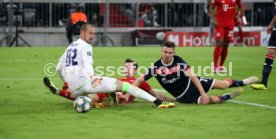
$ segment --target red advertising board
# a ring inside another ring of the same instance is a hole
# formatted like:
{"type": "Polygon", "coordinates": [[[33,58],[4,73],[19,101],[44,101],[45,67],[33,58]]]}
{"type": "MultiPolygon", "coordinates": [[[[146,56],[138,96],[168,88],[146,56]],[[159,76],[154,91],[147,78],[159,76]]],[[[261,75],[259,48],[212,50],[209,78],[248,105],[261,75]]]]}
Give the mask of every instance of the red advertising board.
{"type": "MultiPolygon", "coordinates": [[[[210,34],[207,32],[166,32],[166,36],[165,39],[171,41],[175,42],[175,44],[182,47],[185,46],[206,46],[210,45],[208,35],[210,34]]],[[[260,32],[243,32],[244,40],[244,44],[248,46],[259,46],[261,45],[260,41],[261,39],[260,32]]],[[[233,43],[236,45],[239,38],[238,36],[238,32],[235,32],[234,34],[235,38],[233,43]]]]}

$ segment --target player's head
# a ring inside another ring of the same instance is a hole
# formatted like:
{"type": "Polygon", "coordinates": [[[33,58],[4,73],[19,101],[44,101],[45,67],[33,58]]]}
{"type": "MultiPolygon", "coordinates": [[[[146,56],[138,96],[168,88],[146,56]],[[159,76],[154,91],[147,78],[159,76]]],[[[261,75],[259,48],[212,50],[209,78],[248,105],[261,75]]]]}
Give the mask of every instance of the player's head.
{"type": "Polygon", "coordinates": [[[138,66],[138,65],[134,60],[127,58],[125,61],[125,76],[128,77],[134,77],[137,72],[138,66]]]}
{"type": "Polygon", "coordinates": [[[80,29],[80,38],[90,44],[95,36],[95,29],[93,25],[88,23],[87,23],[83,25],[82,25],[80,29]]]}
{"type": "Polygon", "coordinates": [[[172,62],[173,57],[175,54],[175,44],[173,42],[167,41],[163,44],[162,53],[162,62],[165,62],[163,63],[168,64],[172,62]]]}

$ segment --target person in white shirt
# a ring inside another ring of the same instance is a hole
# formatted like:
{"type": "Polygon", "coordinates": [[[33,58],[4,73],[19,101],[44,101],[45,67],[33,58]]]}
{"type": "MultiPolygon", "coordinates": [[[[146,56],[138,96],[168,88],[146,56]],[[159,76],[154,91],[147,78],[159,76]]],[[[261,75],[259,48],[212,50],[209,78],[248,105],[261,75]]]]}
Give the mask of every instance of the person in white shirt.
{"type": "MultiPolygon", "coordinates": [[[[176,105],[173,103],[167,102],[163,102],[157,99],[146,92],[140,89],[125,82],[122,82],[114,78],[98,76],[94,74],[93,63],[93,50],[91,45],[90,45],[92,41],[95,36],[95,29],[93,25],[87,23],[82,26],[80,30],[80,38],[76,41],[70,44],[60,59],[57,65],[57,70],[59,75],[64,82],[68,83],[69,89],[71,93],[64,96],[70,99],[74,99],[79,96],[86,96],[90,94],[105,92],[109,93],[118,92],[127,92],[132,95],[136,97],[141,98],[154,103],[158,108],[170,108],[176,105]]],[[[52,93],[58,93],[57,89],[52,85],[50,81],[45,80],[46,76],[44,79],[44,84],[50,89],[52,93]]]]}

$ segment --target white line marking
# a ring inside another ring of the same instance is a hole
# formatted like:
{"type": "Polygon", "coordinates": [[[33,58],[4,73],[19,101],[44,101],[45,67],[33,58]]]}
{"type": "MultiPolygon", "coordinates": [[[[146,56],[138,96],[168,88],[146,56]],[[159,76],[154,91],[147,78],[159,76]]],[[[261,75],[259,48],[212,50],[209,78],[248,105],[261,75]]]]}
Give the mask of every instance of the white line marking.
{"type": "MultiPolygon", "coordinates": [[[[261,104],[256,103],[246,102],[234,100],[229,100],[227,101],[233,103],[238,104],[245,105],[259,107],[265,108],[272,109],[276,110],[276,107],[274,106],[272,106],[261,104]]],[[[167,93],[165,90],[159,89],[154,89],[154,90],[167,93]]]]}
{"type": "MultiPolygon", "coordinates": [[[[0,81],[17,81],[30,80],[41,80],[42,82],[43,78],[42,76],[41,78],[39,77],[37,78],[0,78],[0,81]]],[[[51,78],[51,80],[56,80],[60,78],[58,78],[51,78]]]]}
{"type": "Polygon", "coordinates": [[[256,103],[246,102],[234,100],[229,100],[228,102],[239,104],[243,105],[247,105],[259,107],[267,108],[271,109],[275,109],[276,111],[276,107],[274,106],[272,106],[261,104],[256,103]]]}
{"type": "MultiPolygon", "coordinates": [[[[260,107],[272,109],[275,109],[276,111],[276,107],[275,106],[271,106],[262,104],[247,102],[240,101],[234,100],[229,100],[228,102],[239,104],[244,105],[246,105],[260,107]]],[[[42,76],[41,78],[0,78],[0,81],[6,81],[17,80],[21,81],[22,80],[42,80],[42,76]]],[[[154,90],[167,93],[167,91],[160,89],[154,89],[154,90]]],[[[51,80],[57,80],[60,78],[51,78],[51,80]]]]}

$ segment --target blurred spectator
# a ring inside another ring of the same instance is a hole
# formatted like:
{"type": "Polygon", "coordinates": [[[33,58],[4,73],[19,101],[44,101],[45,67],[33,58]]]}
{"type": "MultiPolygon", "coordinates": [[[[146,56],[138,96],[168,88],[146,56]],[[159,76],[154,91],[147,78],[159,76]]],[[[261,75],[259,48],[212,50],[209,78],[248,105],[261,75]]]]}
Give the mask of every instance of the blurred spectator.
{"type": "Polygon", "coordinates": [[[1,22],[0,26],[5,26],[7,22],[7,11],[5,6],[4,3],[0,2],[0,24],[1,22]]]}
{"type": "Polygon", "coordinates": [[[69,17],[67,16],[71,14],[70,10],[73,9],[75,10],[74,6],[70,5],[72,4],[66,3],[53,3],[53,10],[52,15],[53,21],[52,19],[52,24],[54,27],[58,26],[62,26],[64,21],[65,22],[66,22],[65,20],[69,17]]]}
{"type": "Polygon", "coordinates": [[[104,17],[96,14],[95,12],[92,17],[91,24],[95,26],[96,27],[103,27],[103,23],[104,17]]]}
{"type": "Polygon", "coordinates": [[[75,11],[71,13],[69,19],[67,21],[66,29],[66,33],[69,44],[71,44],[73,41],[73,35],[79,35],[79,33],[81,25],[87,22],[87,18],[86,14],[82,12],[80,7],[77,3],[74,8],[75,8],[75,11]]]}
{"type": "Polygon", "coordinates": [[[0,2],[0,18],[4,17],[5,16],[4,12],[5,13],[4,3],[0,2]]]}
{"type": "Polygon", "coordinates": [[[261,26],[266,26],[270,21],[270,19],[266,17],[272,17],[274,14],[275,13],[274,8],[271,4],[272,3],[254,3],[255,18],[253,19],[257,19],[256,20],[254,25],[261,26]]]}
{"type": "Polygon", "coordinates": [[[158,16],[157,11],[154,6],[154,5],[149,6],[151,7],[146,8],[144,12],[141,17],[142,20],[143,18],[145,27],[156,27],[160,26],[157,22],[157,20],[158,16]]]}

